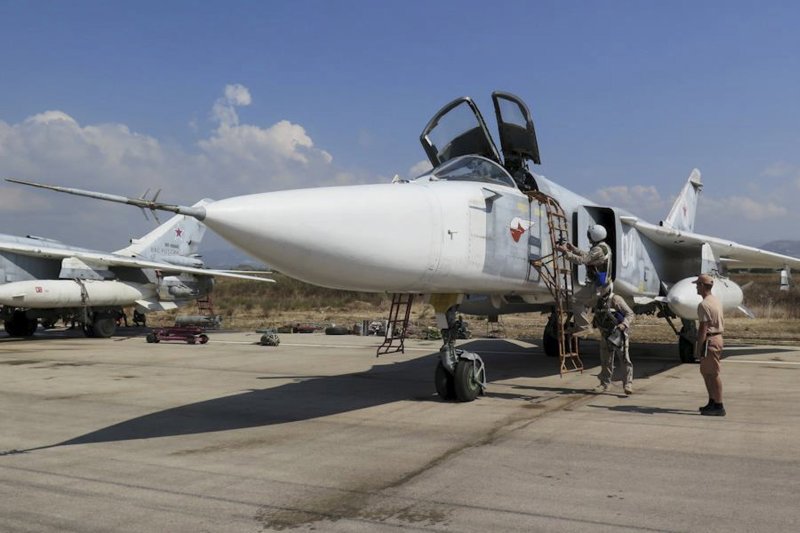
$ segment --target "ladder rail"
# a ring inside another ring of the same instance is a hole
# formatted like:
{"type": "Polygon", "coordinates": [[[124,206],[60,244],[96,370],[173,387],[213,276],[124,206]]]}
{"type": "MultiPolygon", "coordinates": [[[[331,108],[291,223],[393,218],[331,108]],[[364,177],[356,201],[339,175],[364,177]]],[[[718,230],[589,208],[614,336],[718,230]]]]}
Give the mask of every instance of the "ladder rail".
{"type": "Polygon", "coordinates": [[[414,294],[396,293],[393,296],[383,342],[378,348],[376,352],[376,357],[384,354],[395,353],[399,352],[404,354],[404,343],[408,329],[408,325],[410,320],[410,313],[414,298],[414,294]],[[400,313],[404,306],[403,319],[400,318],[400,313]],[[399,331],[399,335],[394,334],[399,331]]]}
{"type": "Polygon", "coordinates": [[[551,247],[551,253],[530,263],[539,271],[541,278],[550,291],[554,299],[556,319],[556,331],[559,349],[560,373],[563,377],[564,373],[575,372],[582,372],[584,367],[579,355],[579,342],[577,338],[565,335],[565,326],[572,318],[572,314],[568,307],[574,293],[572,264],[567,258],[565,254],[558,251],[556,246],[569,241],[569,229],[567,225],[567,219],[559,202],[554,198],[539,191],[528,191],[527,196],[545,207],[551,247]]]}

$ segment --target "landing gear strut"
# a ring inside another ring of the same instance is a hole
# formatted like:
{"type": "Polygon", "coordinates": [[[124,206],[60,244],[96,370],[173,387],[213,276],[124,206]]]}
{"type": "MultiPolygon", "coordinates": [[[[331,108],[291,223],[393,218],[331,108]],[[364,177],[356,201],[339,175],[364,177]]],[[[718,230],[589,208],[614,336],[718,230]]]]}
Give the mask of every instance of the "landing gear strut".
{"type": "Polygon", "coordinates": [[[447,327],[442,329],[442,336],[444,343],[440,351],[440,359],[435,370],[434,381],[437,393],[444,400],[457,400],[463,402],[473,401],[479,394],[483,394],[486,386],[485,367],[483,362],[478,354],[455,348],[455,344],[461,324],[456,317],[456,307],[454,306],[447,311],[442,318],[446,319],[447,327]]]}

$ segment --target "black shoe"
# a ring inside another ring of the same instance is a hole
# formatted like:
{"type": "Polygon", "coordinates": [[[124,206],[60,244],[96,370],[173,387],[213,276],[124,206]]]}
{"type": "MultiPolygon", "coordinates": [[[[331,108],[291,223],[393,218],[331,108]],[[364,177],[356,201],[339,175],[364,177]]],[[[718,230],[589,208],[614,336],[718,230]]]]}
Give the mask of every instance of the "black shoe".
{"type": "Polygon", "coordinates": [[[719,416],[723,417],[726,416],[726,412],[722,404],[717,404],[715,403],[713,407],[705,410],[701,410],[701,415],[710,416],[719,416]]]}
{"type": "Polygon", "coordinates": [[[699,410],[701,412],[705,411],[711,408],[715,405],[715,402],[711,399],[709,399],[708,403],[704,406],[700,407],[699,410]]]}

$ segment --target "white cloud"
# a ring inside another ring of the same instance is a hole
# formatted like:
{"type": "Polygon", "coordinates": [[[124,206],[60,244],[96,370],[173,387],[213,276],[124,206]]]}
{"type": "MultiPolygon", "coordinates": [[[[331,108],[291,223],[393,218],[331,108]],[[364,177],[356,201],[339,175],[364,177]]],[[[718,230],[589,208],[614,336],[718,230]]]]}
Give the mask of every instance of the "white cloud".
{"type": "Polygon", "coordinates": [[[759,174],[763,177],[790,177],[795,179],[800,178],[800,167],[783,161],[779,161],[769,165],[759,174]]]}
{"type": "Polygon", "coordinates": [[[732,196],[719,199],[704,199],[703,208],[709,215],[716,216],[725,219],[731,219],[731,223],[735,225],[735,220],[744,219],[750,221],[762,221],[786,217],[790,213],[787,208],[768,201],[757,201],[750,197],[736,196],[732,196]]]}
{"type": "Polygon", "coordinates": [[[654,186],[647,186],[638,185],[634,186],[612,186],[597,190],[591,197],[600,204],[624,208],[636,214],[654,220],[659,217],[665,217],[673,200],[663,198],[654,186]]]}
{"type": "Polygon", "coordinates": [[[432,169],[432,166],[429,160],[425,159],[426,160],[421,160],[415,164],[409,169],[408,174],[408,178],[415,178],[428,171],[432,169]]]}
{"type": "Polygon", "coordinates": [[[222,126],[235,126],[239,124],[239,119],[235,108],[242,106],[250,106],[252,99],[249,90],[241,84],[232,84],[225,87],[223,96],[217,99],[212,108],[212,118],[222,126]]]}
{"type": "Polygon", "coordinates": [[[20,187],[13,187],[9,185],[0,186],[0,211],[5,212],[17,213],[40,209],[47,209],[51,207],[51,202],[47,200],[41,194],[37,194],[32,190],[24,189],[20,187]]]}
{"type": "MultiPolygon", "coordinates": [[[[353,173],[334,168],[332,154],[317,147],[303,126],[284,120],[267,127],[241,123],[236,108],[249,105],[252,100],[249,90],[241,85],[228,85],[212,107],[215,129],[189,150],[131,130],[124,124],[84,124],[64,111],[50,110],[33,115],[17,124],[10,124],[0,120],[0,178],[12,177],[121,194],[141,194],[146,189],[163,189],[161,200],[190,204],[201,197],[221,198],[242,194],[280,189],[359,182],[364,180],[353,173]]],[[[110,238],[119,243],[118,230],[127,239],[126,222],[141,221],[141,215],[135,210],[60,197],[40,203],[31,200],[51,194],[39,191],[9,193],[20,186],[4,185],[0,191],[0,226],[8,233],[35,233],[47,236],[67,229],[53,225],[59,214],[71,224],[85,224],[92,227],[73,228],[69,235],[94,235],[100,242],[110,238]],[[23,228],[20,217],[14,218],[12,212],[22,212],[21,204],[30,216],[23,228]]],[[[70,242],[69,236],[52,235],[70,242]]]]}

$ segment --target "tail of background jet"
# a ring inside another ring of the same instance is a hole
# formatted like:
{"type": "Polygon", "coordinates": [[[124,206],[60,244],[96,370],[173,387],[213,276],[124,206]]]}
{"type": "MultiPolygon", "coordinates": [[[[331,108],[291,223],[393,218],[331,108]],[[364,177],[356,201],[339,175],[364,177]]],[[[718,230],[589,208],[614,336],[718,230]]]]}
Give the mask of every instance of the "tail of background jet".
{"type": "MultiPolygon", "coordinates": [[[[139,239],[131,239],[130,245],[113,253],[133,257],[138,257],[175,263],[196,263],[202,266],[202,262],[197,258],[198,248],[206,230],[206,226],[196,219],[185,215],[176,215],[139,239]]],[[[205,199],[195,203],[194,207],[207,205],[212,200],[205,199]]]]}
{"type": "Polygon", "coordinates": [[[701,174],[699,170],[695,168],[692,171],[686,183],[674,203],[666,219],[660,225],[683,231],[693,232],[699,194],[702,189],[701,174]]]}

